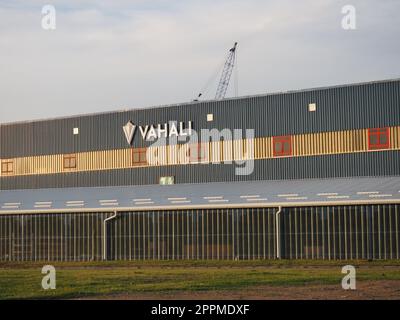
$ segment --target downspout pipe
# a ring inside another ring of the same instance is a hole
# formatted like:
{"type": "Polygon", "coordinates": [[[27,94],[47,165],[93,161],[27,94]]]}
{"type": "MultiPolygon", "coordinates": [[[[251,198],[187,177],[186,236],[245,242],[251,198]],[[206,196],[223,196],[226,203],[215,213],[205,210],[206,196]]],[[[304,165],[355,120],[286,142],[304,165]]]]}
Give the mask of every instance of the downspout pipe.
{"type": "Polygon", "coordinates": [[[279,217],[281,212],[282,212],[282,206],[280,206],[279,205],[278,210],[275,214],[275,220],[276,238],[276,257],[277,259],[281,259],[281,250],[280,225],[280,221],[279,217]]]}
{"type": "Polygon", "coordinates": [[[114,211],[113,215],[107,218],[103,221],[103,258],[104,261],[107,260],[107,222],[116,218],[117,216],[117,211],[114,211]]]}

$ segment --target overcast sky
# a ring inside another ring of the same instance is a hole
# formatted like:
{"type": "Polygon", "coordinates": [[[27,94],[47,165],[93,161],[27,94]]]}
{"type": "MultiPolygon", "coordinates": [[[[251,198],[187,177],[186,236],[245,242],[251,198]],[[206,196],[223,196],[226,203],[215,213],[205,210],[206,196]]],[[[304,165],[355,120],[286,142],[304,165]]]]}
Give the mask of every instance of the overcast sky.
{"type": "MultiPolygon", "coordinates": [[[[0,123],[7,122],[178,103],[192,100],[221,65],[233,43],[238,42],[237,70],[239,95],[246,95],[392,78],[400,78],[400,0],[245,0],[121,1],[60,0],[51,2],[32,0],[0,0],[0,123]],[[56,30],[43,30],[41,9],[46,3],[56,7],[56,30]],[[356,30],[343,30],[341,7],[351,3],[356,9],[356,30]]],[[[213,98],[217,84],[213,82],[205,98],[213,98]]],[[[234,95],[233,85],[227,95],[234,95]]]]}

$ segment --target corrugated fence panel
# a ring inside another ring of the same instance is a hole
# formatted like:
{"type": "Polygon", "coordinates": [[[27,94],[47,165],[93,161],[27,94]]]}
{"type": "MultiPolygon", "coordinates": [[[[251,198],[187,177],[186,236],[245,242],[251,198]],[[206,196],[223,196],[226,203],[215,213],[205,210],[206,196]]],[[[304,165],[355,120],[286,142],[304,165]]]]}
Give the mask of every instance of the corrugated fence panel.
{"type": "MultiPolygon", "coordinates": [[[[174,260],[189,259],[238,260],[273,259],[277,258],[276,227],[276,216],[277,208],[249,208],[245,209],[214,209],[167,211],[120,212],[115,219],[108,221],[106,240],[103,233],[104,219],[112,213],[84,213],[17,215],[0,215],[0,261],[90,261],[103,259],[103,244],[105,239],[107,260],[174,260]]],[[[400,214],[399,205],[382,205],[321,207],[302,207],[284,208],[279,216],[280,256],[286,259],[399,259],[400,255],[399,233],[400,229],[400,214]]]]}

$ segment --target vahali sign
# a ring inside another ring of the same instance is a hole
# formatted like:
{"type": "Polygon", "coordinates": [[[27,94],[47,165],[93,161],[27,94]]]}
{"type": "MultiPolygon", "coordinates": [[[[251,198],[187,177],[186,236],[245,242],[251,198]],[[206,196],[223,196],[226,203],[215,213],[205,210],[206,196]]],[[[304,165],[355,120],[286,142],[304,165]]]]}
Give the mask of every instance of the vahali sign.
{"type": "Polygon", "coordinates": [[[186,126],[184,122],[172,122],[163,124],[140,126],[136,126],[132,121],[128,121],[126,125],[123,128],[124,133],[128,144],[132,144],[133,139],[137,128],[138,127],[143,140],[150,141],[163,137],[166,138],[168,137],[189,136],[192,134],[192,121],[188,121],[186,126]]]}

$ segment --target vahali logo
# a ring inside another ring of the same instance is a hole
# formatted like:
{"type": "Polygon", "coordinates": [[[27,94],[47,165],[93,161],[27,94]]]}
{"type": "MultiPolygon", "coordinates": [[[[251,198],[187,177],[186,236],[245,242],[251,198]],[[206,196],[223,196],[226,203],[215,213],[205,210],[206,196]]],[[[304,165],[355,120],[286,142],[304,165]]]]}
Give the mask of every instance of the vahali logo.
{"type": "MultiPolygon", "coordinates": [[[[192,121],[188,121],[186,126],[184,122],[171,121],[168,125],[168,123],[155,125],[138,126],[143,140],[152,141],[156,139],[163,137],[165,138],[170,137],[188,136],[192,136],[192,121]]],[[[132,121],[128,121],[126,125],[123,128],[124,133],[128,144],[132,144],[132,143],[137,126],[132,123],[132,121]]]]}
{"type": "Polygon", "coordinates": [[[135,130],[136,132],[136,125],[135,125],[130,121],[128,121],[126,125],[123,128],[124,133],[127,140],[128,144],[131,144],[134,136],[135,130]]]}

